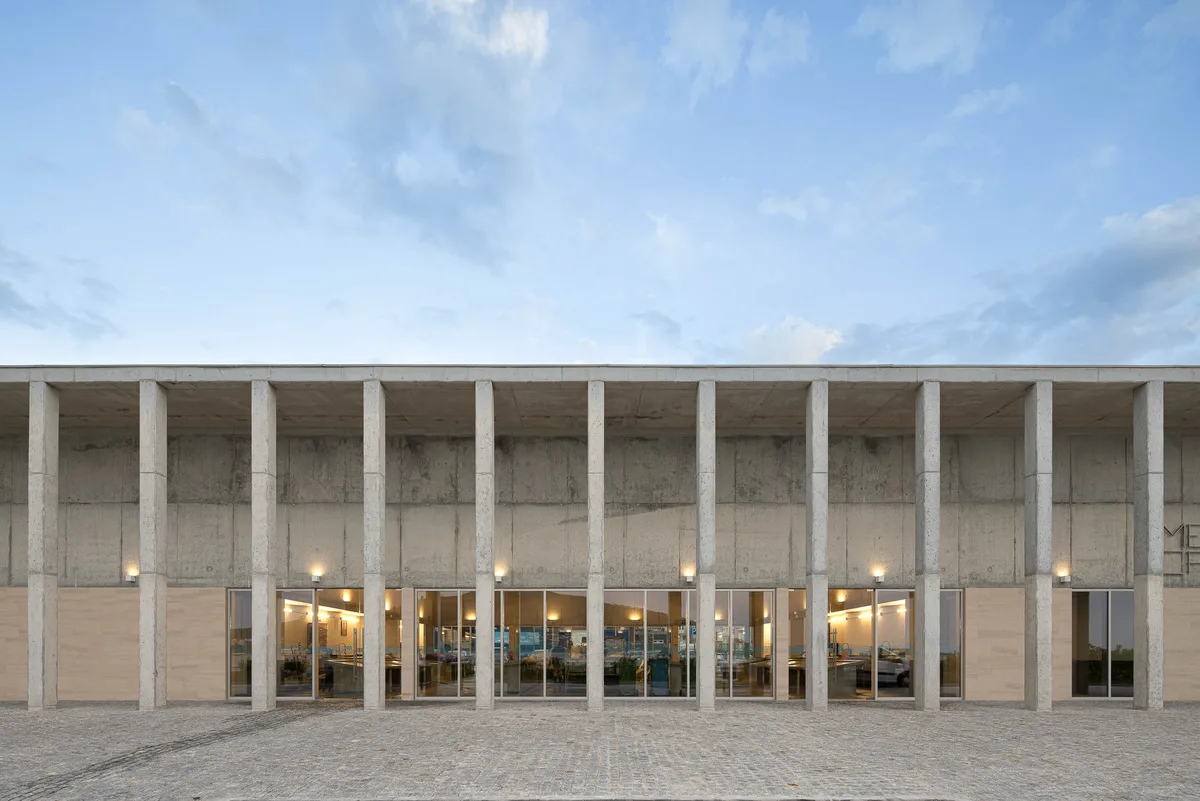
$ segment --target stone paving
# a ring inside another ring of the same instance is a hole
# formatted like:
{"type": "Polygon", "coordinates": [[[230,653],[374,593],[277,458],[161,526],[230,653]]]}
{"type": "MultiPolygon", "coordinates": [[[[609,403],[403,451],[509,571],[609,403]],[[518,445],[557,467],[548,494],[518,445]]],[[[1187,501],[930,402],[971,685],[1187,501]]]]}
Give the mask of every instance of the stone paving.
{"type": "Polygon", "coordinates": [[[15,705],[0,706],[0,799],[363,799],[704,798],[1179,799],[1200,797],[1200,705],[1171,705],[1157,713],[1136,712],[1123,703],[1069,703],[1042,715],[1007,705],[955,704],[936,714],[921,714],[902,704],[836,704],[825,714],[805,712],[801,704],[731,702],[706,715],[681,702],[610,702],[603,713],[590,714],[577,702],[514,702],[480,713],[467,704],[396,704],[385,713],[367,713],[350,705],[306,702],[255,715],[244,705],[178,705],[152,714],[117,705],[76,705],[34,715],[15,705]]]}

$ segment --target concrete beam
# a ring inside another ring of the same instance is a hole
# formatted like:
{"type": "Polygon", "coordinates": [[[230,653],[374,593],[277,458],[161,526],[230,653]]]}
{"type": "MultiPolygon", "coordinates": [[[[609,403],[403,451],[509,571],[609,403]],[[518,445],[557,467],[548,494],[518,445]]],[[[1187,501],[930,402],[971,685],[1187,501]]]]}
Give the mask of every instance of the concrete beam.
{"type": "Polygon", "coordinates": [[[811,710],[826,710],[828,703],[828,676],[825,668],[828,651],[828,581],[829,477],[828,473],[829,457],[828,423],[829,415],[829,384],[824,379],[810,382],[807,392],[805,452],[806,456],[806,549],[807,559],[806,582],[806,645],[805,708],[811,710]]]}
{"type": "Polygon", "coordinates": [[[475,385],[476,432],[475,437],[476,463],[475,490],[476,530],[476,657],[476,709],[491,709],[494,704],[494,676],[492,668],[494,661],[494,609],[493,596],[495,585],[494,539],[495,535],[495,440],[494,388],[491,381],[478,381],[475,385]]]}
{"type": "Polygon", "coordinates": [[[588,385],[587,471],[588,539],[587,627],[588,631],[587,666],[587,701],[589,710],[603,709],[604,688],[603,683],[604,659],[604,586],[605,552],[604,534],[605,512],[605,384],[599,381],[590,381],[588,385]]]}
{"type": "Polygon", "coordinates": [[[716,646],[715,641],[716,562],[716,387],[715,381],[699,381],[697,392],[696,419],[696,579],[698,600],[697,637],[697,693],[699,708],[703,710],[715,709],[716,646]]]}
{"type": "Polygon", "coordinates": [[[1134,389],[1134,544],[1134,707],[1138,709],[1162,709],[1164,695],[1163,686],[1164,633],[1163,622],[1164,502],[1163,454],[1164,390],[1162,381],[1150,381],[1134,389]]]}
{"type": "Polygon", "coordinates": [[[368,710],[383,710],[386,706],[386,682],[385,659],[386,643],[385,598],[386,486],[386,397],[382,382],[368,379],[363,385],[363,468],[364,620],[363,639],[364,665],[364,708],[368,710]]]}
{"type": "Polygon", "coordinates": [[[1052,587],[1051,564],[1052,555],[1053,423],[1053,387],[1051,381],[1037,381],[1026,390],[1025,401],[1024,437],[1025,459],[1025,530],[1024,534],[1025,574],[1025,706],[1032,710],[1049,710],[1052,705],[1052,587]]]}
{"type": "Polygon", "coordinates": [[[916,710],[937,711],[940,706],[940,527],[941,509],[940,442],[941,436],[940,383],[927,380],[918,386],[916,404],[916,566],[915,629],[916,633],[914,691],[916,710]]]}
{"type": "Polygon", "coordinates": [[[44,381],[33,381],[29,389],[28,519],[28,629],[28,708],[32,711],[56,708],[58,699],[58,610],[57,597],[60,543],[58,518],[59,478],[59,391],[44,381]]]}
{"type": "Polygon", "coordinates": [[[254,711],[272,710],[276,705],[277,618],[275,562],[277,506],[277,408],[275,387],[267,381],[258,380],[251,382],[251,464],[252,484],[251,507],[252,616],[252,707],[254,711]]]}
{"type": "Polygon", "coordinates": [[[139,584],[140,624],[139,647],[139,709],[152,710],[165,707],[167,698],[167,621],[166,617],[167,591],[167,397],[163,385],[144,379],[139,384],[139,584]]]}

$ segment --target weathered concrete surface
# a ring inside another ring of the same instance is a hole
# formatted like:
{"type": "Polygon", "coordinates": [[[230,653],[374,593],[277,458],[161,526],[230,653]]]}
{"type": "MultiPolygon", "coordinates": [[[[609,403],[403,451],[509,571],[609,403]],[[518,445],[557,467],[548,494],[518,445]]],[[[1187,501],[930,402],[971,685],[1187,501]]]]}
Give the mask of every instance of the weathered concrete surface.
{"type": "Polygon", "coordinates": [[[59,509],[59,422],[60,400],[58,390],[43,381],[29,385],[28,508],[28,604],[27,608],[28,664],[28,709],[35,711],[54,708],[58,700],[58,585],[60,542],[59,509]]]}
{"type": "Polygon", "coordinates": [[[715,704],[716,643],[714,618],[716,607],[717,544],[716,441],[716,383],[701,381],[697,388],[696,415],[696,455],[695,470],[696,492],[696,557],[695,570],[698,604],[696,659],[698,677],[696,683],[698,705],[701,710],[711,711],[715,704]]]}
{"type": "MultiPolygon", "coordinates": [[[[475,551],[476,629],[482,632],[491,632],[494,627],[494,592],[496,571],[506,569],[497,563],[494,550],[496,510],[495,503],[495,428],[494,389],[491,381],[479,381],[475,387],[475,532],[475,551]]],[[[491,709],[493,705],[494,676],[492,670],[484,669],[476,671],[475,709],[491,709]]],[[[492,665],[494,656],[493,639],[487,636],[476,637],[475,665],[492,665]]]]}
{"type": "Polygon", "coordinates": [[[252,489],[251,569],[252,575],[252,664],[260,667],[252,671],[252,706],[255,711],[266,711],[275,708],[277,645],[276,561],[277,541],[277,411],[275,387],[266,381],[255,381],[251,389],[252,416],[251,449],[252,489]],[[273,666],[266,671],[263,666],[273,666]]]}
{"type": "Polygon", "coordinates": [[[382,384],[376,380],[364,383],[363,422],[363,569],[364,603],[363,608],[364,708],[371,710],[383,710],[386,702],[386,675],[384,669],[386,638],[385,614],[386,564],[386,413],[387,399],[382,384]]]}
{"type": "MultiPolygon", "coordinates": [[[[806,548],[807,558],[805,583],[807,611],[805,626],[807,654],[816,654],[818,658],[828,651],[828,585],[827,565],[829,522],[828,484],[829,480],[828,413],[828,383],[815,380],[808,388],[806,406],[806,548]]],[[[823,670],[806,670],[805,687],[805,707],[810,710],[825,710],[828,702],[827,672],[823,670]]]]}
{"type": "Polygon", "coordinates": [[[916,557],[915,626],[914,695],[916,708],[923,711],[937,711],[940,706],[941,589],[940,584],[941,468],[941,388],[939,382],[923,382],[917,390],[916,441],[916,557]]]}
{"type": "Polygon", "coordinates": [[[587,479],[587,533],[588,537],[587,578],[587,627],[589,647],[587,653],[587,705],[590,712],[603,708],[604,636],[605,508],[605,388],[603,382],[589,382],[588,386],[587,479]]]}
{"type": "Polygon", "coordinates": [[[139,473],[139,537],[140,557],[138,566],[139,614],[139,706],[143,711],[163,708],[167,701],[167,541],[167,425],[168,413],[166,392],[161,385],[152,381],[143,381],[140,386],[139,473]]]}
{"type": "Polygon", "coordinates": [[[1164,695],[1163,586],[1164,553],[1163,536],[1163,384],[1152,380],[1134,390],[1133,451],[1134,519],[1134,704],[1137,709],[1162,709],[1164,695]]]}
{"type": "Polygon", "coordinates": [[[1031,710],[1049,710],[1053,700],[1053,602],[1051,578],[1052,536],[1053,396],[1051,383],[1041,382],[1033,384],[1025,393],[1025,489],[1024,560],[1025,594],[1024,690],[1026,707],[1031,710]]]}

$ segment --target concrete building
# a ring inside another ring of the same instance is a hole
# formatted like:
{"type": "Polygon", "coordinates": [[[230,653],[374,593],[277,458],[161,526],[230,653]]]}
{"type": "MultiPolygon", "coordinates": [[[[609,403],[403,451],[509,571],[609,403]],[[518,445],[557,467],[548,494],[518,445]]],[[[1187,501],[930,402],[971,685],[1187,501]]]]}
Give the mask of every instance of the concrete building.
{"type": "Polygon", "coordinates": [[[1140,709],[1200,694],[1200,367],[266,367],[0,367],[0,699],[49,709],[61,701],[128,700],[150,710],[175,701],[246,699],[263,710],[286,698],[356,697],[371,709],[424,697],[472,699],[480,709],[515,698],[585,698],[592,709],[617,699],[675,697],[704,709],[741,699],[776,700],[821,710],[831,700],[909,699],[919,710],[935,710],[950,699],[1022,701],[1036,710],[1073,697],[1128,697],[1140,709]]]}

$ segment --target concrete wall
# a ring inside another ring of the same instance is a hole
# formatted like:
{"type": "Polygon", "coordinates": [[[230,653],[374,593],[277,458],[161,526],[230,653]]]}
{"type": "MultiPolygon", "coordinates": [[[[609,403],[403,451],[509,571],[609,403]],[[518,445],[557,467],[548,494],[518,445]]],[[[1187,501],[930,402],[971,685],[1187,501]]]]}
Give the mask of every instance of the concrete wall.
{"type": "MultiPolygon", "coordinates": [[[[584,586],[586,577],[586,444],[582,438],[499,437],[496,458],[497,502],[496,557],[510,587],[584,586]]],[[[393,437],[388,446],[386,569],[389,586],[451,587],[473,585],[474,513],[474,456],[471,438],[393,437]]],[[[690,436],[609,438],[607,445],[606,581],[610,587],[681,586],[680,574],[694,566],[694,442],[690,436]]],[[[723,586],[800,586],[805,575],[803,437],[731,437],[718,440],[718,582],[723,586]]],[[[831,436],[829,579],[832,586],[873,586],[872,572],[883,568],[890,586],[913,586],[915,566],[913,436],[831,436]]],[[[1020,434],[947,435],[942,442],[942,578],[944,586],[1020,586],[1023,560],[1023,447],[1020,434]]],[[[352,436],[279,438],[279,586],[311,586],[310,573],[321,570],[324,586],[356,585],[362,581],[362,439],[352,436]]],[[[247,436],[172,436],[169,445],[168,570],[172,586],[249,586],[249,449],[247,436]]],[[[137,561],[137,445],[135,432],[65,432],[62,441],[62,585],[67,586],[120,586],[122,574],[137,561]]],[[[1062,434],[1055,441],[1055,563],[1072,571],[1075,587],[1131,587],[1130,439],[1125,436],[1062,434]]],[[[26,437],[0,437],[0,586],[23,586],[26,579],[26,437]]],[[[1184,522],[1200,523],[1200,437],[1167,433],[1165,452],[1165,518],[1171,531],[1184,522]]],[[[1178,570],[1178,558],[1167,556],[1167,571],[1178,570]]],[[[1200,570],[1185,582],[1200,588],[1200,570]]]]}
{"type": "Polygon", "coordinates": [[[0,701],[25,701],[28,696],[27,677],[28,673],[27,614],[27,596],[25,588],[0,588],[0,701]]]}
{"type": "Polygon", "coordinates": [[[138,672],[139,610],[138,593],[135,588],[60,588],[59,593],[59,650],[59,700],[64,701],[132,701],[138,699],[138,672]]]}
{"type": "Polygon", "coordinates": [[[1024,698],[1024,590],[1020,588],[978,588],[964,590],[964,701],[1018,701],[1024,698]]]}

